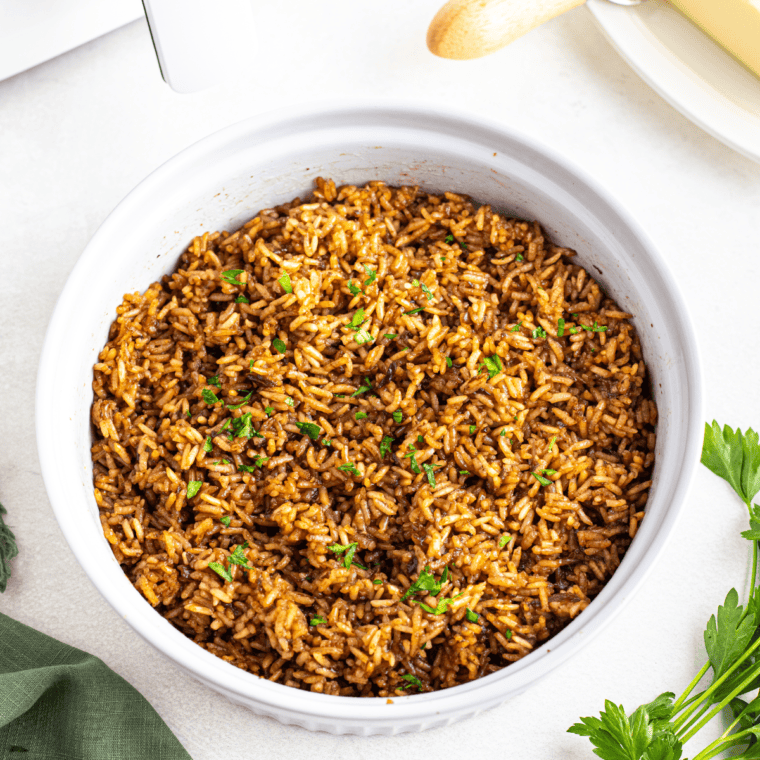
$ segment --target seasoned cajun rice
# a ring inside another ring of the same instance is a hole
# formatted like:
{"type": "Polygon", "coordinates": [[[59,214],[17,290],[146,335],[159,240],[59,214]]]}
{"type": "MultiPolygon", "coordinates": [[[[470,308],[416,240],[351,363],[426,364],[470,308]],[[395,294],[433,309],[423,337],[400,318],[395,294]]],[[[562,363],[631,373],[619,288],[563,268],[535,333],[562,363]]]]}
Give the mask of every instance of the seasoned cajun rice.
{"type": "Polygon", "coordinates": [[[380,182],[344,187],[319,179],[312,199],[262,211],[239,230],[196,237],[173,272],[141,294],[126,294],[94,372],[94,484],[105,536],[131,582],[164,617],[203,648],[251,673],[290,686],[333,695],[385,696],[450,687],[489,674],[526,655],[580,614],[616,570],[643,516],[653,469],[656,413],[637,336],[629,319],[573,259],[574,252],[551,243],[537,223],[515,220],[453,193],[434,196],[416,187],[391,188],[380,182]]]}

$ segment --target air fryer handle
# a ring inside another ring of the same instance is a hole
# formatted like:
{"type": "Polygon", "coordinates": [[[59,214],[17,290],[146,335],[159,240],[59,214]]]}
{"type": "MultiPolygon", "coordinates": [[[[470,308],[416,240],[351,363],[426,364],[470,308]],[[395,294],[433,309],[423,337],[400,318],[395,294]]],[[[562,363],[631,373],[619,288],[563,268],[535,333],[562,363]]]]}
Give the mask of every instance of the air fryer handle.
{"type": "Polygon", "coordinates": [[[201,90],[228,79],[237,72],[251,66],[252,39],[254,24],[250,0],[142,0],[162,76],[173,90],[180,93],[189,93],[201,90]]]}

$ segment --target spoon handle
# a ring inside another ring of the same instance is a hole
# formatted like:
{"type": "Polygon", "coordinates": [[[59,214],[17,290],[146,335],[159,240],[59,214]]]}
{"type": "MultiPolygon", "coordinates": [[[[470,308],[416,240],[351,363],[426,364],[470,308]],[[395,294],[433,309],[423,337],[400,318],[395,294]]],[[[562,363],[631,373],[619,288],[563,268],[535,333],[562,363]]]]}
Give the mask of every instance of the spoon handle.
{"type": "Polygon", "coordinates": [[[429,26],[427,40],[429,50],[440,57],[463,60],[484,56],[501,48],[541,24],[556,16],[583,4],[586,0],[449,0],[438,12],[429,26]]]}

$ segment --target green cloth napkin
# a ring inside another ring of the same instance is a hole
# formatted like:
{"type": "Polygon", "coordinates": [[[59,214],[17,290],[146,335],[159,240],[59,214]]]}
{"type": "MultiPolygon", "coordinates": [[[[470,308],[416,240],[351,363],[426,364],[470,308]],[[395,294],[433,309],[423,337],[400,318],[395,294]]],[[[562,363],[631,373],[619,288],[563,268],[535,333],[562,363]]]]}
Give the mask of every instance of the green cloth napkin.
{"type": "Polygon", "coordinates": [[[152,707],[134,688],[96,657],[51,638],[0,613],[0,759],[57,760],[191,760],[189,755],[152,707]]]}

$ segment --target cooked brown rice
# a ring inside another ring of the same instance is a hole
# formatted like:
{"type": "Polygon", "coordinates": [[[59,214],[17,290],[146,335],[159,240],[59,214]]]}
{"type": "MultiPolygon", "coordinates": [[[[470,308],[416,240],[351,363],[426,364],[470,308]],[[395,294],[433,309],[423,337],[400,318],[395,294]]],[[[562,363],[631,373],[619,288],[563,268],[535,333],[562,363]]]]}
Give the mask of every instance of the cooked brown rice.
{"type": "Polygon", "coordinates": [[[518,221],[450,192],[436,197],[416,187],[391,188],[377,181],[360,188],[319,180],[312,199],[262,211],[239,230],[196,237],[173,272],[141,294],[126,294],[94,372],[94,483],[105,536],[131,582],[164,617],[205,649],[249,672],[286,685],[334,695],[385,696],[450,687],[489,674],[528,654],[582,611],[615,571],[643,516],[653,467],[656,414],[638,339],[629,318],[573,258],[574,252],[554,245],[535,222],[518,221]]]}

